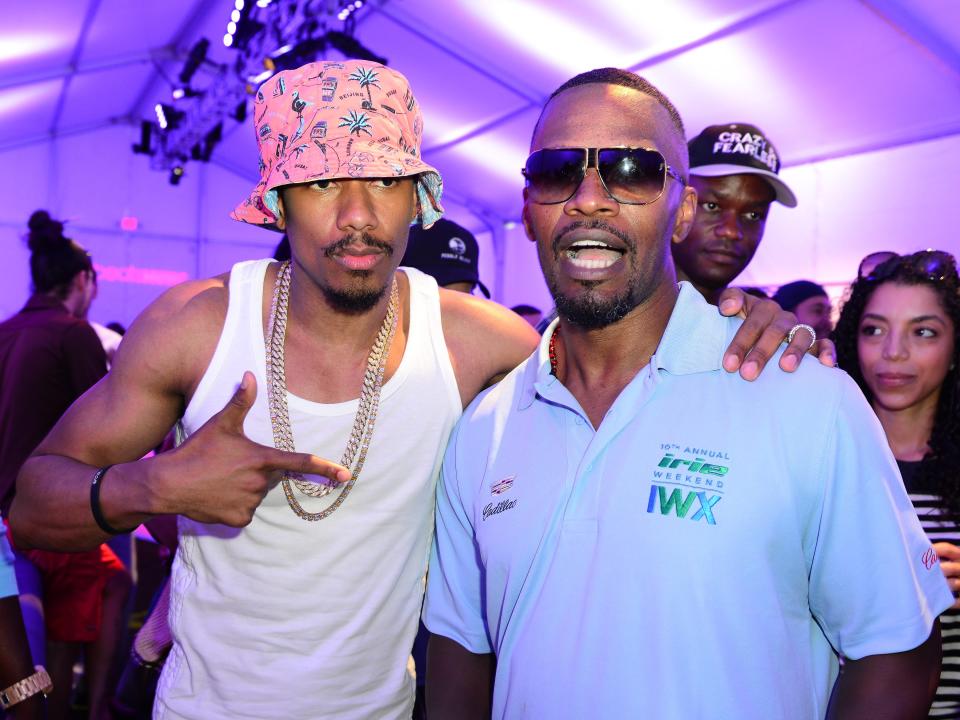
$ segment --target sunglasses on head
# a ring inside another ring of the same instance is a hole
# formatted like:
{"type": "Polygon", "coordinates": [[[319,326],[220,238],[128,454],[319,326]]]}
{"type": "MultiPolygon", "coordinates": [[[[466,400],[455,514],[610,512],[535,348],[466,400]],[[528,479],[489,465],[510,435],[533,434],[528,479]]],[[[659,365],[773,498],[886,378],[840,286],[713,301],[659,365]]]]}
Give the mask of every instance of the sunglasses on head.
{"type": "Polygon", "coordinates": [[[869,254],[863,257],[858,267],[858,278],[861,279],[871,274],[875,268],[890,259],[899,257],[898,253],[890,251],[878,251],[869,254]]]}
{"type": "Polygon", "coordinates": [[[567,202],[576,193],[589,168],[595,167],[605,190],[617,203],[640,205],[653,203],[663,194],[667,174],[685,186],[686,180],[666,162],[660,151],[646,148],[613,147],[609,148],[549,148],[536,151],[529,156],[523,169],[529,201],[539,204],[555,204],[567,202]]]}
{"type": "Polygon", "coordinates": [[[861,263],[861,267],[869,259],[874,259],[875,264],[873,270],[866,275],[866,280],[876,282],[888,279],[904,268],[935,282],[943,281],[950,275],[956,277],[957,273],[956,261],[952,254],[945,251],[928,249],[920,252],[902,256],[892,252],[874,253],[868,256],[861,263]],[[876,257],[882,255],[888,256],[884,258],[876,257]]]}

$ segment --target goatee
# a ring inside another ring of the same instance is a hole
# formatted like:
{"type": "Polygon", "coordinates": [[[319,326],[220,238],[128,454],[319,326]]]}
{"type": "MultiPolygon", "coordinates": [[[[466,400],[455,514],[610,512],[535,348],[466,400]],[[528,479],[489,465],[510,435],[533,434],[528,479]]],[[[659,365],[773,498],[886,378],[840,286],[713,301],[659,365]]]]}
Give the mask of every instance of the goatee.
{"type": "MultiPolygon", "coordinates": [[[[327,301],[335,310],[348,314],[363,314],[373,309],[385,295],[388,285],[377,289],[338,289],[322,286],[321,289],[327,301]]],[[[394,251],[393,246],[372,236],[365,232],[344,236],[324,250],[324,255],[329,258],[351,246],[363,246],[367,248],[383,252],[388,257],[392,256],[394,251]]],[[[372,275],[367,270],[355,270],[350,273],[352,277],[356,278],[361,282],[372,275]]]]}
{"type": "MultiPolygon", "coordinates": [[[[321,285],[321,289],[327,302],[337,311],[347,314],[362,314],[370,311],[381,301],[387,290],[388,285],[377,289],[335,289],[321,285]]],[[[354,271],[354,276],[365,277],[369,275],[369,271],[354,271]]]]}
{"type": "Polygon", "coordinates": [[[611,298],[602,298],[591,292],[572,298],[558,292],[555,287],[550,288],[559,316],[566,321],[587,330],[595,330],[604,328],[621,320],[639,304],[631,295],[629,291],[611,298]]]}

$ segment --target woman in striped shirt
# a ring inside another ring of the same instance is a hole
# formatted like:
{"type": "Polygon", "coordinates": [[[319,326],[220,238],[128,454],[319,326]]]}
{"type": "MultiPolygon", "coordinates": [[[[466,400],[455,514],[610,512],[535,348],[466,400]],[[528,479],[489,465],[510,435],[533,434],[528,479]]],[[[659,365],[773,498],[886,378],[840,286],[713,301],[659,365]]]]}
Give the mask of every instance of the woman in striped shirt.
{"type": "MultiPolygon", "coordinates": [[[[941,566],[956,597],[960,595],[960,393],[960,285],[955,258],[943,251],[925,251],[904,256],[893,255],[853,284],[834,333],[839,365],[856,380],[879,417],[921,523],[940,557],[941,566]]],[[[960,600],[941,617],[943,664],[937,695],[930,712],[932,718],[960,718],[960,600]]]]}

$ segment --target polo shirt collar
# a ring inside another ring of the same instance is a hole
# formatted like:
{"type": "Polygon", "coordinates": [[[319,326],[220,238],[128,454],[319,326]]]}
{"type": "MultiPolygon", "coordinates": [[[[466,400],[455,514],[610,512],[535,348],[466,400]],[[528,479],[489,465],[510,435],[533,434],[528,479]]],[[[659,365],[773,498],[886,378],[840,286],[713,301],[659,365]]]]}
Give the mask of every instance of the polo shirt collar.
{"type": "Polygon", "coordinates": [[[701,294],[688,281],[681,281],[679,296],[657,349],[650,361],[654,368],[675,375],[680,375],[712,371],[722,368],[722,357],[727,344],[728,320],[720,315],[716,307],[707,303],[701,294]]]}
{"type": "MultiPolygon", "coordinates": [[[[680,281],[677,300],[657,349],[651,360],[652,368],[676,375],[713,371],[722,368],[722,357],[727,344],[727,320],[719,315],[717,308],[709,304],[697,290],[687,281],[680,281]]],[[[522,386],[517,405],[518,410],[523,410],[531,406],[538,394],[542,396],[559,380],[550,373],[549,348],[550,340],[560,321],[556,318],[544,332],[537,349],[527,362],[522,374],[522,386]]]]}
{"type": "Polygon", "coordinates": [[[550,323],[541,337],[538,347],[527,361],[522,373],[522,384],[517,406],[518,410],[524,410],[532,404],[538,394],[543,395],[547,389],[559,381],[551,372],[551,367],[549,357],[549,347],[550,341],[559,324],[558,317],[550,323]]]}

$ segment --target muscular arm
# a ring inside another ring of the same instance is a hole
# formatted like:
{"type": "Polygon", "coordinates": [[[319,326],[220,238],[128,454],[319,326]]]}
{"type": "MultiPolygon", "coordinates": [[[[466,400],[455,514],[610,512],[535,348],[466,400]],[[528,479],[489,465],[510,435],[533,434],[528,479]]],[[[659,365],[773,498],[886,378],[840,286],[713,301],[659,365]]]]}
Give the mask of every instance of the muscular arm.
{"type": "Polygon", "coordinates": [[[427,715],[432,720],[484,720],[491,717],[492,703],[492,690],[496,663],[494,654],[473,654],[454,641],[441,635],[431,635],[428,646],[426,692],[427,715]]]}
{"type": "Polygon", "coordinates": [[[182,411],[189,373],[208,361],[217,338],[226,307],[224,282],[205,281],[185,284],[165,293],[136,320],[118,351],[112,371],[74,403],[22,467],[17,483],[17,493],[10,514],[10,523],[19,546],[64,549],[98,546],[106,537],[93,522],[89,504],[89,482],[97,467],[115,464],[104,479],[100,498],[108,520],[117,527],[132,528],[157,513],[176,510],[162,506],[162,500],[150,492],[149,474],[157,458],[133,463],[161,441],[182,411]],[[212,338],[204,336],[212,330],[212,338]]]}
{"type": "Polygon", "coordinates": [[[73,404],[21,469],[9,520],[19,546],[71,550],[95,547],[109,537],[93,521],[90,506],[90,482],[98,466],[115,465],[104,477],[100,496],[104,517],[114,528],[132,528],[156,515],[183,514],[196,520],[240,526],[248,523],[267,490],[271,474],[279,468],[343,479],[340,467],[306,454],[286,453],[254,444],[243,436],[242,422],[256,395],[256,382],[250,373],[226,407],[176,450],[143,460],[137,460],[159,444],[179,416],[211,358],[224,321],[228,294],[223,279],[189,282],[166,293],[135,322],[122,343],[110,373],[73,404]]]}
{"type": "Polygon", "coordinates": [[[462,293],[440,289],[440,302],[444,335],[459,386],[463,406],[466,407],[481,390],[495,383],[529,356],[537,346],[540,336],[520,317],[501,305],[462,293]]]}
{"type": "Polygon", "coordinates": [[[927,640],[915,649],[905,652],[869,656],[855,661],[847,660],[834,689],[827,716],[828,720],[910,720],[926,718],[939,680],[941,653],[939,620],[937,620],[927,640]]]}

